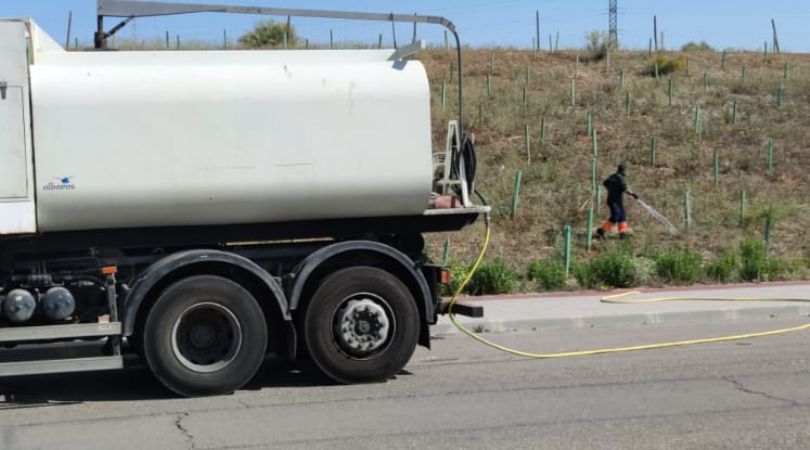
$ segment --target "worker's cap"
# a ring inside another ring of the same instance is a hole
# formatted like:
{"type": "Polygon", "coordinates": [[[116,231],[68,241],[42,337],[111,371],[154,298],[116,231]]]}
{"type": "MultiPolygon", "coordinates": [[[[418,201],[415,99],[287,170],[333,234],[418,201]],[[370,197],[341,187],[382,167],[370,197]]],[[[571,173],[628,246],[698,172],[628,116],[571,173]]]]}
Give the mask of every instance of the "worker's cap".
{"type": "Polygon", "coordinates": [[[619,164],[618,167],[617,171],[620,173],[625,173],[627,168],[627,167],[626,163],[623,162],[619,164]]]}

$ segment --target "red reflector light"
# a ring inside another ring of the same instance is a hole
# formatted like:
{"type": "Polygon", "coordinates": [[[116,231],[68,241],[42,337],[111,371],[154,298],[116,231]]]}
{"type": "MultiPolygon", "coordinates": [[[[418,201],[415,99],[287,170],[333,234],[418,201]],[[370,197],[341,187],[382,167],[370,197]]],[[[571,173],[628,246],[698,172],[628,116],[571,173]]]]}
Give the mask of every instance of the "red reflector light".
{"type": "Polygon", "coordinates": [[[440,280],[440,284],[445,285],[447,285],[451,283],[452,277],[451,273],[448,269],[443,269],[442,271],[441,269],[440,280]]]}

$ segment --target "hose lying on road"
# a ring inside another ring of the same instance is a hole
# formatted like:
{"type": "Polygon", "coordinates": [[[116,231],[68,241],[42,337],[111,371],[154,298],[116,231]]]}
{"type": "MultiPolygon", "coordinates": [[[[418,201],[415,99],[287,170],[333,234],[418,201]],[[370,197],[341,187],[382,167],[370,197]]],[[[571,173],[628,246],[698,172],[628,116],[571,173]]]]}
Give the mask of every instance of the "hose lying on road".
{"type": "MultiPolygon", "coordinates": [[[[591,350],[555,353],[534,353],[513,349],[493,342],[469,330],[459,323],[453,313],[453,308],[461,293],[478,269],[487,251],[491,237],[491,219],[487,215],[486,222],[486,231],[484,243],[482,250],[471,269],[457,289],[449,305],[448,311],[450,319],[454,326],[464,334],[481,343],[492,348],[517,356],[535,359],[550,359],[597,355],[687,346],[694,345],[733,341],[786,334],[810,329],[810,323],[796,327],[786,328],[762,332],[712,338],[695,339],[624,347],[595,349],[591,350]]],[[[801,302],[810,303],[810,299],[755,298],[751,297],[704,298],[690,297],[664,297],[636,300],[627,300],[629,296],[641,294],[637,291],[604,297],[601,301],[605,303],[620,304],[637,304],[656,303],[674,301],[693,301],[697,300],[739,302],[744,301],[762,301],[801,302]]]]}

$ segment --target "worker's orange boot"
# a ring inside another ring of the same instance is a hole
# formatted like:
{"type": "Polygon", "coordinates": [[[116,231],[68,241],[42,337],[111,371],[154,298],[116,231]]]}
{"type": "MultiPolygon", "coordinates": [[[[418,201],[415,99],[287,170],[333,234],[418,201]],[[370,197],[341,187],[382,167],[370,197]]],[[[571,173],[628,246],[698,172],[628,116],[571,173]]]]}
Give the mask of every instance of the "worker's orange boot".
{"type": "Polygon", "coordinates": [[[627,238],[627,234],[629,230],[629,226],[628,226],[627,222],[622,222],[619,226],[619,238],[621,239],[625,239],[627,238]]]}

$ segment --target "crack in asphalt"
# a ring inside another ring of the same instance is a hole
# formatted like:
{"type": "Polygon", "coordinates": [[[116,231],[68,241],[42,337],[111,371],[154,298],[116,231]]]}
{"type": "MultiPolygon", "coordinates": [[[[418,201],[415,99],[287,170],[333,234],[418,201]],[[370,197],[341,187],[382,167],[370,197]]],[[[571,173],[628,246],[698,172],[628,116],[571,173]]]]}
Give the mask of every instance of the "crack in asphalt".
{"type": "Polygon", "coordinates": [[[177,429],[184,437],[188,442],[190,446],[189,449],[195,449],[196,445],[194,437],[186,427],[182,423],[183,420],[189,417],[190,414],[187,412],[182,412],[176,416],[174,424],[177,429]]]}
{"type": "Polygon", "coordinates": [[[761,391],[757,391],[746,387],[743,383],[737,380],[732,377],[723,377],[722,379],[730,383],[739,391],[747,394],[760,396],[772,400],[777,401],[784,402],[792,406],[804,406],[803,404],[794,400],[776,396],[761,391]]]}

